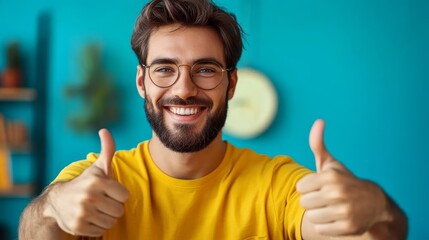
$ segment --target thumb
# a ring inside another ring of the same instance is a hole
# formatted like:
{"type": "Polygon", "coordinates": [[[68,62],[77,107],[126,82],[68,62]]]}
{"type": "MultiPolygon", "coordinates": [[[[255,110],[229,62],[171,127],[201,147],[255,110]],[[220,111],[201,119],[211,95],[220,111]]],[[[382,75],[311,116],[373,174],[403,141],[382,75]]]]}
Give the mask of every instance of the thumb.
{"type": "Polygon", "coordinates": [[[111,164],[115,150],[115,143],[113,138],[109,131],[106,129],[101,129],[99,130],[99,134],[101,145],[101,150],[100,154],[98,158],[94,163],[94,164],[97,168],[101,169],[106,176],[111,176],[111,164]]]}
{"type": "Polygon", "coordinates": [[[309,137],[309,144],[312,151],[314,155],[316,163],[316,167],[317,171],[318,172],[322,171],[323,167],[327,162],[332,161],[332,158],[329,153],[326,149],[324,142],[324,133],[325,123],[323,120],[319,119],[314,122],[314,123],[311,129],[309,137]]]}

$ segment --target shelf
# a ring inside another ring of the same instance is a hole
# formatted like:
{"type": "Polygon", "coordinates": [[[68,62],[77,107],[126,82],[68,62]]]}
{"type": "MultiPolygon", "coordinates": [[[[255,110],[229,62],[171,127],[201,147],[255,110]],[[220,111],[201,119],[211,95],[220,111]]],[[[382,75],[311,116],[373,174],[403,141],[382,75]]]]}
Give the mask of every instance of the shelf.
{"type": "Polygon", "coordinates": [[[4,198],[5,197],[12,197],[10,198],[19,197],[31,197],[34,193],[34,186],[31,184],[16,184],[18,185],[13,185],[11,189],[3,190],[5,189],[0,189],[0,197],[4,198]]]}
{"type": "Polygon", "coordinates": [[[34,89],[26,88],[0,88],[0,101],[31,101],[35,100],[36,96],[37,95],[35,90],[34,89]]]}
{"type": "Polygon", "coordinates": [[[9,146],[9,149],[10,153],[15,154],[28,154],[32,153],[32,146],[31,148],[30,144],[23,144],[19,146],[9,146]]]}

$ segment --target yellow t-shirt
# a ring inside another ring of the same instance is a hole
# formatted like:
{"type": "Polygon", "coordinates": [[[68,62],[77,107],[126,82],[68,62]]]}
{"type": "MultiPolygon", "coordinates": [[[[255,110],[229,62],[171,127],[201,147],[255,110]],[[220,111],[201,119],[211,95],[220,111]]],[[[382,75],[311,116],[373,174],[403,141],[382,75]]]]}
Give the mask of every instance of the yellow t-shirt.
{"type": "MultiPolygon", "coordinates": [[[[301,239],[301,223],[304,211],[299,202],[299,195],[294,187],[299,179],[311,171],[299,165],[290,158],[285,156],[280,156],[273,158],[258,154],[251,150],[237,148],[228,143],[226,153],[222,162],[216,169],[209,174],[201,178],[193,180],[187,180],[172,178],[161,171],[154,163],[150,155],[147,141],[139,144],[137,148],[126,151],[117,151],[112,162],[113,177],[128,189],[130,196],[125,205],[125,213],[112,228],[105,233],[103,239],[113,240],[124,239],[183,239],[187,240],[216,239],[228,240],[255,239],[301,239]]],[[[63,169],[55,181],[69,180],[79,175],[91,164],[96,160],[97,154],[89,154],[86,160],[75,162],[63,169]]]]}

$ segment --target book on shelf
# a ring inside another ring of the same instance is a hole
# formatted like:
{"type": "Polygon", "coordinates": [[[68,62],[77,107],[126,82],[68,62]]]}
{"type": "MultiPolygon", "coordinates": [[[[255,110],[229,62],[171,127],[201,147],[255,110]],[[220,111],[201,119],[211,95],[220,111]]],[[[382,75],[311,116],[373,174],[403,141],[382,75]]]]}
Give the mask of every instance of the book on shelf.
{"type": "Polygon", "coordinates": [[[8,149],[4,147],[0,147],[0,190],[8,190],[12,188],[12,183],[10,171],[10,162],[8,149]]]}
{"type": "Polygon", "coordinates": [[[18,120],[14,120],[12,121],[8,121],[5,126],[6,126],[6,135],[8,148],[13,151],[28,150],[29,146],[29,142],[28,131],[27,127],[22,121],[18,120]]]}
{"type": "Polygon", "coordinates": [[[9,151],[7,145],[6,122],[5,119],[1,113],[0,115],[0,190],[7,190],[12,188],[11,170],[10,167],[10,156],[9,151]]]}

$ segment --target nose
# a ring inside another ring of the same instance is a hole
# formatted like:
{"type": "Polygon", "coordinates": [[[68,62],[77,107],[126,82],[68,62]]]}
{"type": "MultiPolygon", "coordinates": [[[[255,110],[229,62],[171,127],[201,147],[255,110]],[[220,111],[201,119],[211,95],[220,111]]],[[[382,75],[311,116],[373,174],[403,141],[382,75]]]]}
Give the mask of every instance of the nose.
{"type": "Polygon", "coordinates": [[[172,94],[173,94],[183,99],[186,99],[190,97],[196,96],[198,92],[198,88],[193,82],[190,76],[190,72],[191,68],[190,66],[186,67],[187,65],[180,65],[179,68],[179,77],[176,82],[171,88],[172,90],[172,94]]]}

